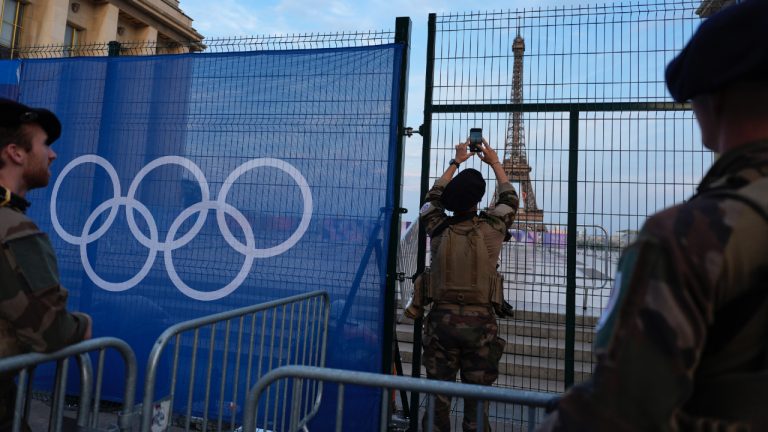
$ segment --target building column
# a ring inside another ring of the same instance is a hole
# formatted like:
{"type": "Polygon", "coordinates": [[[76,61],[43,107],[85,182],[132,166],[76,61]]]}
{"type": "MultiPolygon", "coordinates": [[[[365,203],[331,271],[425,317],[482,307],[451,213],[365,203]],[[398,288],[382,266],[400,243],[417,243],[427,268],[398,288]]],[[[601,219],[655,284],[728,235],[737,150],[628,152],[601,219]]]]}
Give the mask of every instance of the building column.
{"type": "Polygon", "coordinates": [[[85,43],[105,43],[116,40],[117,36],[117,32],[119,8],[111,3],[105,3],[95,6],[93,17],[88,24],[85,34],[85,43]]]}
{"type": "Polygon", "coordinates": [[[25,16],[22,17],[22,27],[21,38],[19,41],[19,47],[33,46],[54,45],[60,45],[64,37],[66,25],[66,20],[61,19],[62,16],[67,17],[70,5],[70,0],[36,0],[29,5],[25,5],[24,12],[25,16]]]}
{"type": "Polygon", "coordinates": [[[136,41],[147,42],[147,45],[153,45],[157,42],[158,32],[156,28],[149,26],[145,26],[136,30],[136,41]]]}

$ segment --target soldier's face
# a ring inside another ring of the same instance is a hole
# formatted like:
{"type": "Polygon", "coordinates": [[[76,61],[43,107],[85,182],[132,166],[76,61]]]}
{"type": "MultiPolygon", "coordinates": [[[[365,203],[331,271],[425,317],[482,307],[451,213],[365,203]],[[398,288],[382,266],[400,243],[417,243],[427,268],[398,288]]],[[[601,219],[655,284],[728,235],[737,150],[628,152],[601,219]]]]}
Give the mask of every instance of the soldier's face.
{"type": "Polygon", "coordinates": [[[56,153],[46,144],[47,136],[45,132],[39,125],[33,124],[24,125],[27,135],[32,147],[27,152],[27,157],[24,163],[24,167],[22,176],[28,191],[29,190],[46,186],[49,182],[51,175],[49,167],[56,157],[56,153]]]}
{"type": "Polygon", "coordinates": [[[718,152],[717,144],[717,126],[714,103],[711,96],[706,95],[697,97],[692,100],[692,107],[697,120],[700,127],[702,142],[705,147],[713,151],[718,152]]]}

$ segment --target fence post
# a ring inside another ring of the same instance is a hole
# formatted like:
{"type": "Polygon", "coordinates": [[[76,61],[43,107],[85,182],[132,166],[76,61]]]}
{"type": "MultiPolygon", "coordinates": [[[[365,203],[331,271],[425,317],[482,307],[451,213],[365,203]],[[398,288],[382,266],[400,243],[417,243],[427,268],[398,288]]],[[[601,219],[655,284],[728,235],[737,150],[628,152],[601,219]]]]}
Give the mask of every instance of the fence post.
{"type": "Polygon", "coordinates": [[[112,41],[108,42],[108,56],[111,57],[115,57],[120,56],[120,50],[121,46],[120,42],[116,41],[112,41]]]}
{"type": "MultiPolygon", "coordinates": [[[[395,28],[395,44],[402,44],[402,51],[399,59],[395,59],[395,65],[399,65],[399,70],[395,71],[398,76],[399,83],[397,105],[397,124],[393,125],[396,136],[396,150],[394,163],[393,182],[393,202],[391,203],[392,213],[389,233],[388,248],[386,288],[384,302],[384,327],[383,332],[382,373],[392,374],[393,361],[396,303],[395,298],[398,279],[397,259],[400,236],[400,215],[405,212],[401,205],[401,192],[403,181],[403,175],[404,147],[406,138],[404,134],[407,110],[409,62],[411,31],[412,24],[410,17],[397,17],[395,28]]],[[[386,420],[381,418],[382,423],[386,420]]],[[[385,397],[386,401],[390,399],[385,397]]]]}
{"type": "Polygon", "coordinates": [[[579,145],[578,141],[579,127],[579,111],[571,110],[569,118],[569,160],[568,183],[568,207],[567,230],[566,287],[566,317],[564,385],[567,390],[574,384],[575,338],[575,311],[576,303],[575,299],[576,281],[576,253],[578,200],[577,202],[578,160],[579,145]]]}

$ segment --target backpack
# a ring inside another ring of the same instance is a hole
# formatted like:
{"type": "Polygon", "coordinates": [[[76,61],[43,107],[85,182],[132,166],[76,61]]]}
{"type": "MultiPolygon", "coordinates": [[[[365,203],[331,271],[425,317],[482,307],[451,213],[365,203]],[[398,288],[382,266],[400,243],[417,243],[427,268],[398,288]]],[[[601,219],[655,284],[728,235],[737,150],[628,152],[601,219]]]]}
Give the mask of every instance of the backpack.
{"type": "Polygon", "coordinates": [[[414,275],[414,294],[404,310],[405,316],[415,319],[423,316],[424,307],[434,302],[464,305],[491,305],[499,318],[514,317],[513,307],[504,300],[503,287],[503,277],[489,262],[486,243],[480,230],[478,217],[471,217],[473,224],[470,228],[454,226],[470,218],[449,218],[433,230],[431,237],[435,238],[439,236],[441,240],[439,249],[432,254],[431,267],[425,268],[424,272],[414,275]]]}
{"type": "Polygon", "coordinates": [[[491,301],[491,286],[498,274],[489,262],[486,244],[483,236],[479,229],[478,219],[474,216],[472,226],[460,226],[456,224],[449,224],[439,235],[441,240],[438,250],[433,253],[430,274],[430,285],[433,302],[444,303],[464,305],[489,305],[491,301]]]}

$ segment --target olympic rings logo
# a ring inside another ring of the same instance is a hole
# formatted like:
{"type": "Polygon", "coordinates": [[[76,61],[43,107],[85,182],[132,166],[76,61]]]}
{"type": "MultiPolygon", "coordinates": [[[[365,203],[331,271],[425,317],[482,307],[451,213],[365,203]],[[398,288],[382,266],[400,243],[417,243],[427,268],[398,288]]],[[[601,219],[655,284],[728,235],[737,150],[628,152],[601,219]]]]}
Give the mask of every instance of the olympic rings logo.
{"type": "Polygon", "coordinates": [[[225,180],[216,200],[211,200],[208,183],[201,169],[191,160],[178,156],[161,157],[149,163],[138,172],[130,185],[126,196],[122,196],[120,181],[114,168],[107,160],[97,155],[90,154],[78,157],[66,165],[54,184],[50,205],[51,219],[54,229],[63,240],[79,247],[84,270],[93,283],[105,290],[116,292],[128,290],[142,281],[152,269],[158,252],[163,252],[165,267],[172,282],[185,296],[202,301],[211,301],[225,297],[237,289],[247,277],[255,258],[267,258],[282,254],[295,245],[304,235],[311,221],[313,206],[311,191],[303,175],[292,165],[282,160],[271,158],[252,159],[235,168],[225,180]],[[272,167],[283,171],[293,179],[300,189],[303,200],[303,212],[301,220],[295,231],[284,241],[276,246],[265,248],[256,248],[253,227],[240,211],[226,202],[227,196],[235,181],[244,173],[259,167],[272,167]],[[208,210],[215,210],[217,223],[225,241],[234,249],[245,257],[242,267],[236,276],[229,284],[214,291],[199,291],[187,285],[179,276],[175,268],[172,255],[173,251],[186,245],[200,232],[207,218],[208,210]],[[140,183],[148,173],[157,168],[166,165],[177,165],[189,171],[198,182],[201,194],[201,200],[182,211],[171,224],[164,241],[160,241],[156,221],[147,207],[134,198],[140,183]],[[112,182],[113,197],[100,204],[87,218],[79,236],[67,232],[60,223],[56,207],[59,190],[68,173],[81,164],[93,163],[106,171],[112,182]],[[146,260],[136,275],[125,281],[119,282],[106,281],[97,274],[88,259],[87,246],[101,238],[110,228],[116,217],[121,206],[125,206],[127,222],[131,233],[138,242],[149,250],[146,260]],[[233,235],[226,222],[225,215],[232,217],[242,230],[245,238],[245,245],[233,235]],[[197,219],[187,233],[176,239],[177,232],[184,222],[196,213],[197,219]],[[139,213],[146,223],[149,232],[147,237],[136,224],[134,210],[139,213]],[[99,216],[109,211],[103,224],[92,232],[93,226],[99,216]]]}

